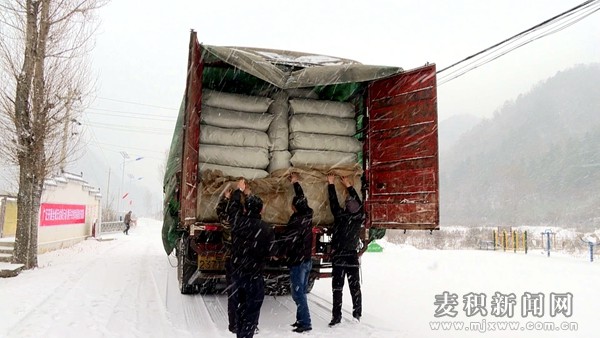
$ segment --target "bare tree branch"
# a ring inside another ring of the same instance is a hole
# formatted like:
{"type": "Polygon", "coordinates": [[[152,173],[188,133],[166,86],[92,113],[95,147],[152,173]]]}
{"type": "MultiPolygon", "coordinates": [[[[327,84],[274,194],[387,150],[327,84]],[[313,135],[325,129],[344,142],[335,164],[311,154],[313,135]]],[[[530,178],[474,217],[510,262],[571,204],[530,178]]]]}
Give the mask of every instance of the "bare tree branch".
{"type": "Polygon", "coordinates": [[[3,129],[0,139],[0,154],[19,166],[18,221],[15,245],[14,262],[25,264],[27,269],[37,266],[37,233],[38,213],[44,180],[58,168],[64,166],[79,144],[72,124],[84,109],[93,90],[94,82],[91,78],[88,56],[93,47],[93,37],[98,26],[95,17],[95,11],[106,4],[108,0],[0,0],[0,80],[5,84],[0,90],[0,125],[3,129]]]}

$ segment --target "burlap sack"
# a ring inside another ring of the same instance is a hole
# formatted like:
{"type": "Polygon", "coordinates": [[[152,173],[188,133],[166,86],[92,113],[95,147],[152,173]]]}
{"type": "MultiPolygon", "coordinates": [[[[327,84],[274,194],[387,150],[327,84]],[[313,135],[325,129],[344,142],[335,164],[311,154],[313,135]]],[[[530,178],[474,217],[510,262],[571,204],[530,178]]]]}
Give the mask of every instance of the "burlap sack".
{"type": "Polygon", "coordinates": [[[362,150],[362,143],[355,138],[350,136],[345,136],[321,134],[297,132],[290,134],[289,146],[290,150],[302,149],[309,150],[340,151],[341,152],[356,153],[362,150]]]}
{"type": "Polygon", "coordinates": [[[294,114],[315,114],[341,118],[350,118],[354,119],[355,115],[355,108],[353,104],[345,102],[304,99],[291,99],[289,102],[291,112],[294,114]]]}
{"type": "MultiPolygon", "coordinates": [[[[334,221],[329,207],[327,185],[327,174],[331,173],[340,176],[348,176],[352,177],[354,189],[361,195],[360,178],[362,171],[357,164],[334,168],[322,168],[317,170],[306,168],[291,168],[274,172],[267,177],[248,181],[248,186],[252,192],[263,200],[264,206],[262,216],[263,220],[272,224],[287,224],[292,213],[291,202],[294,195],[293,187],[289,180],[290,172],[297,172],[300,177],[300,182],[310,207],[314,210],[313,225],[330,226],[334,221]]],[[[224,189],[237,187],[237,179],[233,177],[225,177],[216,171],[204,171],[202,175],[198,201],[197,216],[199,220],[207,222],[216,222],[216,214],[214,210],[224,189]]],[[[347,190],[339,178],[336,178],[336,188],[338,199],[342,207],[347,196],[347,190]]]]}
{"type": "Polygon", "coordinates": [[[205,89],[202,94],[202,99],[203,105],[214,107],[227,109],[236,111],[258,113],[265,113],[273,100],[267,97],[253,96],[216,91],[205,89]]]}
{"type": "Polygon", "coordinates": [[[200,125],[200,143],[203,144],[222,145],[226,146],[247,147],[256,147],[268,149],[270,145],[269,136],[264,132],[256,130],[246,129],[237,129],[223,128],[206,125],[200,125]]]}
{"type": "Polygon", "coordinates": [[[341,118],[320,115],[312,114],[293,114],[290,119],[289,130],[290,133],[297,132],[302,132],[334,135],[349,136],[353,136],[356,132],[356,123],[353,119],[341,118]]]}
{"type": "Polygon", "coordinates": [[[251,113],[212,107],[204,105],[203,104],[201,114],[201,123],[208,125],[224,128],[236,129],[236,128],[256,130],[264,132],[268,130],[269,126],[273,119],[273,115],[266,113],[251,113]]]}

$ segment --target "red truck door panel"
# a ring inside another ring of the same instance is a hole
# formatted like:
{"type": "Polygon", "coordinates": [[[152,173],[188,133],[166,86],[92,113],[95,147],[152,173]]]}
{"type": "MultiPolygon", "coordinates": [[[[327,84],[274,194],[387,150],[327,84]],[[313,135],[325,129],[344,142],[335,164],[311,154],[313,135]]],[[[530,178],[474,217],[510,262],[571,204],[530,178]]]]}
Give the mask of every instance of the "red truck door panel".
{"type": "Polygon", "coordinates": [[[199,128],[200,124],[201,99],[202,89],[202,77],[204,65],[202,54],[202,46],[198,43],[196,32],[192,31],[190,38],[190,44],[188,60],[187,89],[185,96],[185,111],[183,137],[182,167],[181,182],[179,190],[180,212],[180,226],[185,227],[196,222],[196,203],[198,183],[198,156],[200,132],[199,128]]]}
{"type": "Polygon", "coordinates": [[[403,229],[439,229],[439,182],[437,118],[437,99],[435,65],[429,65],[387,78],[375,81],[369,85],[367,101],[368,113],[367,143],[365,141],[365,152],[367,161],[366,172],[368,187],[366,199],[369,226],[376,228],[403,229]]]}

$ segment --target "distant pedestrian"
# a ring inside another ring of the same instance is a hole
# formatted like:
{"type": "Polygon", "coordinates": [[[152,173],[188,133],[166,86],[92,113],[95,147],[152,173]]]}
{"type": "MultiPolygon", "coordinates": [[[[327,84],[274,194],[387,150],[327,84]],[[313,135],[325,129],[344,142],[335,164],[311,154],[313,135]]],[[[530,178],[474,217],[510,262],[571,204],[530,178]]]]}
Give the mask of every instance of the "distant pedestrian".
{"type": "Polygon", "coordinates": [[[274,255],[274,233],[271,225],[261,220],[261,214],[263,207],[263,202],[259,197],[251,194],[244,179],[240,179],[237,188],[231,194],[229,206],[227,212],[232,227],[231,231],[232,237],[231,260],[233,289],[231,293],[236,310],[236,333],[238,338],[249,338],[253,337],[257,329],[260,312],[264,298],[264,268],[269,257],[274,255]],[[243,206],[241,200],[243,191],[247,195],[243,206]]]}
{"type": "Polygon", "coordinates": [[[125,230],[122,232],[127,235],[130,228],[130,226],[132,219],[131,217],[132,211],[130,211],[126,213],[124,217],[125,230]]]}
{"type": "Polygon", "coordinates": [[[332,319],[328,326],[333,326],[341,323],[342,313],[342,299],[345,275],[347,278],[353,305],[353,317],[359,321],[362,314],[362,300],[359,271],[359,258],[358,254],[360,229],[364,221],[364,211],[361,200],[352,185],[352,181],[347,177],[343,177],[342,180],[348,191],[348,197],[345,202],[345,208],[342,209],[338,201],[334,183],[335,179],[334,175],[327,175],[330,208],[334,217],[334,225],[331,242],[332,248],[332,284],[333,300],[332,319]]]}
{"type": "Polygon", "coordinates": [[[299,178],[297,173],[292,173],[290,177],[295,193],[292,202],[292,208],[293,212],[286,226],[285,240],[286,254],[290,271],[291,291],[292,297],[297,306],[296,317],[296,321],[291,325],[295,327],[293,331],[299,333],[312,330],[311,320],[306,293],[307,293],[312,267],[312,229],[313,211],[310,207],[299,182],[299,178]]]}

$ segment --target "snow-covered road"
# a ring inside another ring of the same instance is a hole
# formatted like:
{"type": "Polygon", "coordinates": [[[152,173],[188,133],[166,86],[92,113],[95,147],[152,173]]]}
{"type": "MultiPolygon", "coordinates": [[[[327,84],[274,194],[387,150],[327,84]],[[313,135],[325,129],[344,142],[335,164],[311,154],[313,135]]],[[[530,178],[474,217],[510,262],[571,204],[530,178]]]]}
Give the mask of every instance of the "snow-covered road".
{"type": "MultiPolygon", "coordinates": [[[[309,297],[309,306],[313,322],[313,330],[301,335],[315,337],[504,337],[588,337],[600,336],[595,328],[600,307],[600,267],[598,262],[590,263],[586,257],[570,257],[557,254],[549,258],[535,251],[526,255],[504,252],[461,250],[418,250],[409,246],[399,246],[382,241],[384,253],[365,253],[362,259],[363,289],[363,317],[360,323],[350,320],[350,301],[347,288],[344,295],[344,319],[341,325],[331,328],[327,327],[331,308],[331,288],[329,279],[317,281],[309,297]],[[558,324],[565,322],[577,324],[577,330],[539,330],[524,328],[498,330],[496,323],[483,333],[460,327],[445,328],[434,326],[442,322],[467,323],[484,321],[491,322],[515,321],[522,326],[531,321],[558,324]],[[517,299],[513,318],[491,316],[492,299],[495,292],[514,293],[517,299]],[[522,299],[526,292],[545,295],[544,312],[541,317],[523,316],[521,311],[522,299]],[[445,291],[458,294],[457,317],[435,317],[439,307],[433,303],[445,291]],[[571,293],[573,315],[550,315],[550,293],[571,293]],[[463,297],[471,292],[488,297],[484,306],[491,313],[468,316],[463,297]]],[[[139,225],[126,236],[121,233],[104,237],[105,241],[88,240],[73,247],[40,255],[38,269],[22,272],[18,277],[0,279],[0,337],[182,337],[234,337],[227,330],[226,296],[220,295],[181,295],[178,289],[174,257],[165,256],[160,237],[161,222],[140,219],[139,225]]],[[[295,319],[295,305],[289,296],[266,296],[261,313],[258,338],[298,337],[289,326],[295,319]]]]}
{"type": "MultiPolygon", "coordinates": [[[[131,231],[130,237],[119,234],[104,236],[103,241],[89,240],[79,245],[39,256],[39,269],[23,272],[16,278],[0,280],[0,337],[199,337],[233,337],[227,330],[227,301],[224,295],[181,295],[178,289],[174,256],[165,256],[160,237],[160,222],[147,220],[131,231]]],[[[289,324],[295,320],[295,305],[289,296],[270,297],[266,296],[260,323],[261,337],[280,337],[291,332],[289,324]]],[[[312,294],[309,298],[314,327],[326,328],[330,318],[330,301],[317,294],[312,294]]]]}

